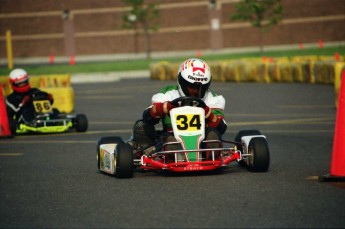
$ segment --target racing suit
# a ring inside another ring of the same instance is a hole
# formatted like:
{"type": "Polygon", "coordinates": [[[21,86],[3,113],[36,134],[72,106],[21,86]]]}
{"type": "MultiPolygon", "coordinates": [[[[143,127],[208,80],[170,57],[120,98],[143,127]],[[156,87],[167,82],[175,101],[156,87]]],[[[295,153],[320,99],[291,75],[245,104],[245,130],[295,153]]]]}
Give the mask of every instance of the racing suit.
{"type": "Polygon", "coordinates": [[[7,96],[6,101],[6,107],[9,121],[10,120],[14,120],[17,124],[22,123],[29,123],[35,118],[36,114],[35,108],[33,103],[33,99],[38,96],[42,98],[42,97],[48,99],[53,105],[53,97],[51,94],[38,90],[40,89],[34,88],[30,88],[29,91],[28,91],[24,93],[14,92],[7,96]]]}
{"type": "MultiPolygon", "coordinates": [[[[155,110],[155,104],[163,104],[168,101],[170,102],[178,98],[182,97],[178,89],[177,85],[173,86],[168,86],[164,88],[158,93],[153,95],[152,100],[152,105],[146,109],[143,113],[143,122],[147,127],[157,125],[161,119],[163,126],[162,142],[164,143],[173,142],[177,141],[173,135],[171,121],[170,117],[168,113],[161,117],[155,116],[153,111],[155,110]]],[[[205,113],[212,112],[209,118],[205,118],[206,123],[205,136],[205,141],[212,140],[221,140],[221,135],[226,131],[227,127],[224,117],[225,100],[223,96],[219,95],[208,90],[205,95],[202,99],[207,106],[208,112],[205,109],[205,113]]],[[[219,143],[217,142],[207,143],[203,143],[200,147],[206,149],[211,148],[215,148],[219,147],[219,143]]],[[[165,150],[182,150],[181,146],[174,144],[170,144],[166,146],[165,150]]],[[[177,155],[178,160],[186,161],[185,155],[181,154],[177,155]]],[[[210,159],[211,155],[211,152],[204,152],[203,155],[204,158],[210,159]]],[[[174,161],[173,155],[169,155],[168,160],[174,161]]],[[[159,150],[161,147],[157,146],[156,150],[159,150]]]]}
{"type": "MultiPolygon", "coordinates": [[[[174,85],[175,86],[168,86],[164,88],[158,93],[153,95],[152,100],[153,105],[146,109],[143,114],[143,119],[144,123],[151,125],[156,125],[162,118],[163,128],[164,131],[172,131],[171,124],[171,120],[169,114],[162,117],[153,117],[151,110],[155,103],[163,103],[168,101],[172,101],[177,98],[181,97],[181,94],[179,93],[178,86],[174,85]]],[[[221,136],[226,130],[227,126],[224,117],[225,100],[223,96],[217,94],[209,90],[208,90],[205,95],[202,99],[205,103],[210,109],[216,119],[213,124],[212,120],[206,120],[206,134],[210,128],[215,129],[221,136]]]]}

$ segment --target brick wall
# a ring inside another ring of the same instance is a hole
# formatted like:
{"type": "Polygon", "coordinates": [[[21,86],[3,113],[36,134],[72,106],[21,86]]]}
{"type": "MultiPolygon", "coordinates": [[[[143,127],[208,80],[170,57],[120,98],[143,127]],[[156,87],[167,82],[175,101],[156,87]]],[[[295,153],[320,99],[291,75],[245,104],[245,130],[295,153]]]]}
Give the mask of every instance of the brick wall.
{"type": "MultiPolygon", "coordinates": [[[[63,11],[68,9],[73,18],[75,55],[135,53],[135,37],[133,31],[121,29],[122,16],[126,9],[120,0],[24,0],[0,0],[0,58],[6,57],[5,34],[7,30],[12,30],[14,57],[23,57],[46,56],[53,54],[57,56],[66,56],[65,23],[62,17],[63,11]]],[[[283,0],[284,14],[283,21],[264,35],[263,39],[264,45],[283,45],[303,43],[316,43],[320,38],[325,42],[337,42],[345,40],[345,0],[283,0]]],[[[160,31],[151,34],[151,47],[153,52],[166,51],[209,49],[216,46],[211,44],[210,11],[208,0],[160,0],[160,15],[159,19],[160,31]]],[[[220,28],[220,37],[217,47],[230,48],[235,47],[260,46],[259,31],[245,23],[230,21],[228,16],[234,12],[234,0],[218,0],[218,8],[221,19],[220,28]]],[[[145,52],[145,39],[141,32],[138,38],[138,52],[145,52]]]]}

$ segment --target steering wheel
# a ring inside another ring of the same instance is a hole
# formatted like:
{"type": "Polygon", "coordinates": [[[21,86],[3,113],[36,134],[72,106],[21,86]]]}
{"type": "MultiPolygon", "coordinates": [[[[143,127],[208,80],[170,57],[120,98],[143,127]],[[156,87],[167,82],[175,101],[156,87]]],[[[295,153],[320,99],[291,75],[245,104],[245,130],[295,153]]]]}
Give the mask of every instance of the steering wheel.
{"type": "Polygon", "coordinates": [[[200,107],[202,108],[206,107],[206,105],[204,101],[199,98],[195,97],[189,97],[185,96],[187,97],[181,97],[177,98],[172,101],[171,100],[171,104],[177,107],[188,106],[200,107]]]}

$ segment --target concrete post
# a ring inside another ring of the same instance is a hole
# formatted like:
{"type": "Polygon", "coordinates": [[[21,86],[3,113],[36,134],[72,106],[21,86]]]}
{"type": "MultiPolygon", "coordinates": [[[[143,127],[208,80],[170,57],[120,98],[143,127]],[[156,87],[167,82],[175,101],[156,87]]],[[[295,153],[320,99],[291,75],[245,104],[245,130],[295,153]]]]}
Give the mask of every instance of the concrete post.
{"type": "Polygon", "coordinates": [[[68,57],[75,56],[76,54],[75,45],[74,28],[73,13],[72,13],[68,10],[64,10],[62,16],[63,21],[64,19],[63,25],[64,29],[65,41],[65,50],[66,54],[68,57]]]}
{"type": "Polygon", "coordinates": [[[221,2],[216,0],[210,0],[209,9],[210,30],[210,45],[211,49],[219,49],[223,48],[223,40],[221,26],[221,2]]]}

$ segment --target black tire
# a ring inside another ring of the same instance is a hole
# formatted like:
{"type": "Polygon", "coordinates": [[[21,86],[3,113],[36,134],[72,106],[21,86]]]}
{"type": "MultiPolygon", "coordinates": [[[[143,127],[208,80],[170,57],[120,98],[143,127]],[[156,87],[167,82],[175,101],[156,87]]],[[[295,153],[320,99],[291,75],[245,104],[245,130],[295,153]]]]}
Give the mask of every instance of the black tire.
{"type": "Polygon", "coordinates": [[[250,140],[248,148],[248,154],[252,155],[248,157],[247,166],[248,164],[248,169],[254,172],[265,172],[268,170],[270,163],[270,155],[268,145],[266,139],[262,137],[255,137],[250,140]]]}
{"type": "Polygon", "coordinates": [[[103,137],[98,140],[97,147],[97,166],[99,170],[100,168],[100,145],[104,144],[115,143],[115,144],[124,143],[122,139],[120,138],[122,137],[115,136],[112,136],[108,137],[103,137]]]}
{"type": "MultiPolygon", "coordinates": [[[[239,131],[235,137],[235,142],[241,143],[241,138],[244,136],[250,136],[257,135],[261,135],[261,132],[258,130],[243,130],[239,131]]],[[[240,161],[238,161],[238,163],[240,166],[245,167],[246,165],[246,163],[242,160],[240,161]]],[[[240,150],[243,154],[243,149],[242,144],[238,144],[237,146],[238,150],[240,150]]]]}
{"type": "Polygon", "coordinates": [[[87,117],[83,114],[78,114],[76,117],[76,119],[75,128],[77,132],[86,132],[88,128],[88,122],[87,117]]]}
{"type": "Polygon", "coordinates": [[[121,143],[116,146],[116,151],[114,157],[116,167],[115,168],[115,176],[118,178],[131,178],[133,175],[134,168],[133,161],[133,156],[132,149],[130,145],[126,143],[121,143]]]}

